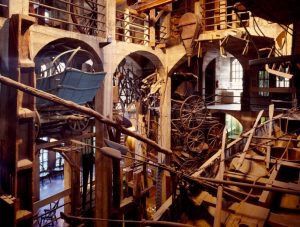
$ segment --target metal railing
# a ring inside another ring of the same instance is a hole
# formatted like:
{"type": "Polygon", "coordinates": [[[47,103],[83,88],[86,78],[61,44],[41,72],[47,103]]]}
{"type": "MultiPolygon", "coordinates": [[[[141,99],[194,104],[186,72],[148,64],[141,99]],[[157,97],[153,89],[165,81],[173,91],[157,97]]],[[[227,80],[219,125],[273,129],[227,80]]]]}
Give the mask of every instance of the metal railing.
{"type": "Polygon", "coordinates": [[[95,36],[106,37],[106,26],[105,3],[99,3],[99,1],[93,0],[61,0],[51,1],[47,4],[48,3],[43,3],[38,0],[29,0],[29,15],[37,18],[38,24],[62,29],[81,33],[95,36]]]}
{"type": "Polygon", "coordinates": [[[0,17],[8,17],[8,4],[7,2],[9,1],[0,1],[0,17]]]}
{"type": "Polygon", "coordinates": [[[116,40],[121,41],[132,43],[138,43],[136,44],[146,45],[148,44],[150,39],[149,28],[149,22],[148,18],[144,18],[136,15],[131,14],[128,10],[126,11],[121,11],[117,10],[116,13],[116,40]]]}
{"type": "Polygon", "coordinates": [[[236,28],[244,26],[249,26],[250,13],[248,11],[244,12],[239,12],[237,15],[234,10],[234,6],[230,5],[227,5],[227,0],[223,0],[217,1],[209,0],[201,4],[201,15],[204,26],[204,30],[206,31],[217,30],[223,30],[232,28],[236,28]]]}

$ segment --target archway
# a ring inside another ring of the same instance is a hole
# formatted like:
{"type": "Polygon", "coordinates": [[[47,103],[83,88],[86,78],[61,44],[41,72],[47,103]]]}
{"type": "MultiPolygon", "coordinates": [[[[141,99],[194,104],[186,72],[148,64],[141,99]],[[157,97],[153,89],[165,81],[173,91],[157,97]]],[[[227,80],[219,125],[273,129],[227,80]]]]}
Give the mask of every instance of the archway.
{"type": "Polygon", "coordinates": [[[239,60],[229,53],[225,56],[220,56],[220,54],[214,51],[212,52],[207,52],[204,62],[207,63],[203,65],[203,69],[205,85],[205,97],[213,104],[233,104],[237,106],[236,108],[240,109],[241,99],[241,95],[243,91],[243,68],[239,60]]]}
{"type": "MultiPolygon", "coordinates": [[[[79,202],[85,213],[85,203],[87,195],[88,180],[92,181],[93,177],[94,152],[95,150],[88,146],[83,146],[82,153],[76,152],[69,152],[78,145],[65,144],[65,142],[60,143],[56,141],[79,137],[81,141],[88,145],[93,146],[93,139],[91,135],[94,131],[94,120],[89,117],[57,105],[50,105],[46,107],[37,105],[40,132],[38,141],[46,144],[51,143],[58,143],[50,149],[40,149],[39,156],[37,154],[35,169],[37,174],[45,169],[47,174],[56,172],[61,173],[67,172],[63,180],[68,183],[59,182],[67,188],[71,187],[74,192],[72,196],[72,203],[79,202]],[[79,184],[72,185],[72,183],[80,181],[80,177],[83,183],[82,192],[82,200],[80,200],[80,191],[79,184]],[[65,160],[64,165],[62,157],[58,155],[58,151],[62,153],[65,160]],[[80,137],[86,133],[91,136],[84,137],[80,137]],[[66,167],[71,171],[63,171],[66,167]],[[60,150],[65,148],[65,153],[60,150]],[[78,171],[81,166],[83,171],[78,171]],[[48,163],[43,166],[43,162],[48,163]]],[[[78,98],[78,104],[93,106],[95,94],[101,83],[104,79],[103,66],[102,62],[97,53],[91,46],[84,42],[75,39],[63,38],[49,43],[39,50],[34,59],[35,63],[35,70],[37,77],[37,84],[44,79],[47,83],[49,78],[49,89],[56,89],[63,86],[55,81],[71,80],[76,81],[72,86],[66,87],[71,90],[76,90],[78,98]],[[85,90],[89,90],[90,94],[88,99],[81,99],[85,90]],[[83,84],[83,89],[76,89],[78,84],[83,84]],[[55,86],[52,87],[52,81],[55,86]]],[[[39,189],[39,179],[38,174],[35,178],[35,182],[37,193],[39,189]]],[[[92,191],[92,184],[88,190],[92,191]]],[[[90,205],[89,209],[93,209],[90,205]]]]}

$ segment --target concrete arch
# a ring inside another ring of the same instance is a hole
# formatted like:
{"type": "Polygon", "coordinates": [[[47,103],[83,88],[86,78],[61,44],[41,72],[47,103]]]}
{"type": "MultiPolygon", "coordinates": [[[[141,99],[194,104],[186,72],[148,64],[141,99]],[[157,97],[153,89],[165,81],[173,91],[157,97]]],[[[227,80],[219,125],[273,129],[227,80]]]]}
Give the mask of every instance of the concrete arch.
{"type": "Polygon", "coordinates": [[[65,39],[70,41],[70,42],[78,40],[82,40],[94,50],[101,59],[102,63],[103,61],[100,50],[99,43],[99,42],[103,41],[105,41],[100,38],[83,34],[67,31],[63,31],[59,29],[48,27],[45,30],[45,27],[37,25],[33,25],[30,29],[30,53],[31,59],[35,58],[36,54],[45,46],[50,43],[56,40],[61,40],[65,39]]]}
{"type": "Polygon", "coordinates": [[[92,59],[95,64],[95,69],[98,71],[103,71],[103,63],[95,49],[87,43],[77,39],[69,38],[61,38],[52,41],[48,43],[43,46],[40,46],[40,48],[35,50],[39,50],[34,56],[35,61],[42,57],[47,55],[47,51],[51,52],[52,51],[63,52],[69,49],[74,49],[80,46],[83,49],[88,51],[91,55],[92,59]]]}
{"type": "Polygon", "coordinates": [[[146,46],[139,45],[130,43],[120,42],[115,42],[103,48],[103,54],[108,59],[105,59],[104,64],[104,70],[109,73],[114,73],[116,69],[122,60],[128,56],[132,54],[137,54],[146,58],[154,64],[158,70],[162,71],[162,70],[166,69],[165,59],[165,55],[162,50],[158,49],[152,49],[146,46]]]}
{"type": "Polygon", "coordinates": [[[176,69],[179,66],[187,60],[186,53],[185,49],[183,45],[180,45],[172,47],[167,50],[167,63],[168,73],[169,75],[173,74],[173,73],[176,69]]]}

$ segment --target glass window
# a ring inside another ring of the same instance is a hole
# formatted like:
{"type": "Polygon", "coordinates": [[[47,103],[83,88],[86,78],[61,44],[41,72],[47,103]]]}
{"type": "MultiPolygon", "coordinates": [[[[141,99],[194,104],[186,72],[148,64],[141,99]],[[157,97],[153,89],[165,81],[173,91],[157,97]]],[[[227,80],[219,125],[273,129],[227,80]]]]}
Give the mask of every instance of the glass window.
{"type": "Polygon", "coordinates": [[[47,170],[48,168],[48,150],[41,149],[40,152],[40,157],[39,155],[40,161],[40,171],[47,170]]]}
{"type": "Polygon", "coordinates": [[[64,163],[64,159],[62,157],[60,153],[56,152],[56,158],[55,167],[62,167],[64,163]]]}
{"type": "Polygon", "coordinates": [[[240,122],[234,117],[228,114],[226,114],[225,117],[225,124],[227,128],[228,132],[228,138],[233,139],[237,138],[242,132],[243,130],[243,128],[240,122]]]}
{"type": "MultiPolygon", "coordinates": [[[[258,86],[260,88],[269,88],[269,76],[268,72],[264,71],[259,71],[258,86]]],[[[261,96],[269,96],[269,92],[265,91],[259,91],[258,95],[261,96]]]]}
{"type": "Polygon", "coordinates": [[[237,59],[233,59],[231,63],[231,77],[232,87],[235,88],[239,89],[242,88],[243,73],[243,69],[242,66],[237,59]]]}
{"type": "Polygon", "coordinates": [[[281,88],[286,88],[290,87],[290,80],[286,78],[280,77],[277,76],[276,79],[276,87],[281,88]]]}

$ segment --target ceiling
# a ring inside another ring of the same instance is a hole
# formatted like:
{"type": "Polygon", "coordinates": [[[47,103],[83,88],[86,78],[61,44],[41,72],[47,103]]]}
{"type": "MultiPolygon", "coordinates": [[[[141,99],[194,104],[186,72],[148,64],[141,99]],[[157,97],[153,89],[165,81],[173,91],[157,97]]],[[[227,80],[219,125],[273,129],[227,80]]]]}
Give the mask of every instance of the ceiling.
{"type": "Polygon", "coordinates": [[[284,24],[290,24],[297,21],[300,21],[300,1],[298,0],[243,0],[237,1],[239,0],[234,0],[234,2],[239,2],[241,3],[245,6],[247,10],[251,11],[254,15],[265,19],[270,21],[279,23],[284,24]]]}

